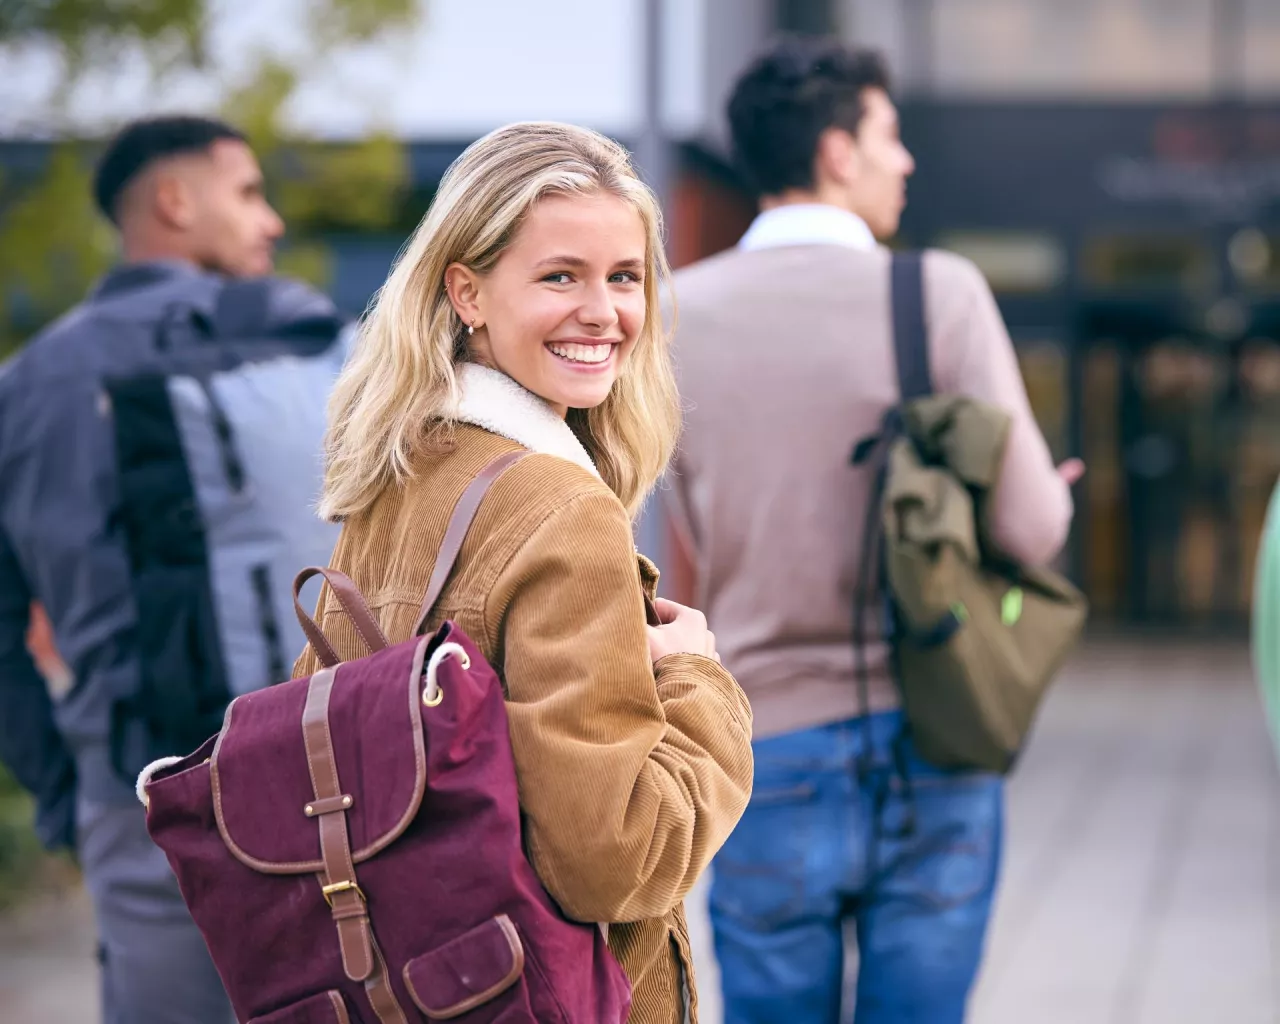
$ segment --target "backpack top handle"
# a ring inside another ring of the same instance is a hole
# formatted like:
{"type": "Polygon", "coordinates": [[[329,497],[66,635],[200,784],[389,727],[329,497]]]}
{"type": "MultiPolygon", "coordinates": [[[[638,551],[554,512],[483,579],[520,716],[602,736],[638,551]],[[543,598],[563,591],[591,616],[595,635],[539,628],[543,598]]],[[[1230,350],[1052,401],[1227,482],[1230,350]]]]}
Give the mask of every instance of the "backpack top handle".
{"type": "Polygon", "coordinates": [[[313,566],[303,569],[295,578],[293,586],[295,612],[302,628],[324,668],[336,666],[341,660],[319,626],[303,608],[300,602],[300,592],[306,582],[319,574],[328,583],[370,654],[385,649],[390,644],[356,585],[348,576],[334,569],[313,566]]]}

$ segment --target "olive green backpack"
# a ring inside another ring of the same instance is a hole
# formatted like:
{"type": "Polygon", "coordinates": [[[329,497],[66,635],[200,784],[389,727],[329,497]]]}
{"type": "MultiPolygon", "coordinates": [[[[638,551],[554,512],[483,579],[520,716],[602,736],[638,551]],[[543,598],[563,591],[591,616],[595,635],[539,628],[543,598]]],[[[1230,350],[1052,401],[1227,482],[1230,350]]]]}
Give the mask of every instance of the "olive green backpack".
{"type": "Polygon", "coordinates": [[[1022,567],[999,555],[985,537],[984,520],[1003,460],[1011,418],[1001,410],[961,396],[933,395],[929,375],[920,254],[895,254],[891,270],[895,345],[902,403],[887,414],[880,434],[859,444],[852,461],[870,465],[876,477],[865,529],[855,603],[855,642],[861,698],[867,708],[868,675],[864,659],[870,598],[884,596],[886,627],[911,739],[922,756],[939,766],[1007,772],[1014,763],[1047,688],[1080,636],[1088,612],[1084,596],[1064,578],[1049,570],[1022,567]]]}

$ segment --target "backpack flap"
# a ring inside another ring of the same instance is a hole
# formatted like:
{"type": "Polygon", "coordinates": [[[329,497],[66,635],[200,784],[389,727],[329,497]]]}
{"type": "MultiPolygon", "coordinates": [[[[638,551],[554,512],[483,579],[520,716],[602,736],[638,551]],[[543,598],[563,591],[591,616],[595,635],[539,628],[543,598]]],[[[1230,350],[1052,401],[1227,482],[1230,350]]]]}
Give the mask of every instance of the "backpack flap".
{"type": "Polygon", "coordinates": [[[892,445],[882,506],[885,572],[894,597],[898,632],[905,638],[932,635],[941,619],[948,617],[957,595],[957,573],[963,564],[976,565],[979,558],[973,499],[956,477],[940,468],[924,465],[910,440],[900,439],[892,445]]]}
{"type": "Polygon", "coordinates": [[[919,636],[935,636],[939,621],[948,616],[958,598],[956,572],[963,566],[978,566],[983,560],[985,532],[981,524],[986,495],[997,483],[1012,421],[1006,413],[977,400],[954,396],[932,396],[915,400],[903,407],[902,435],[890,445],[882,508],[888,578],[905,628],[919,636]]]}
{"type": "Polygon", "coordinates": [[[229,707],[209,765],[217,830],[236,859],[258,871],[274,874],[317,872],[324,870],[317,816],[343,810],[354,864],[367,859],[401,836],[419,810],[426,787],[426,758],[420,707],[423,666],[435,639],[423,638],[329,670],[337,673],[330,692],[327,720],[333,754],[331,766],[309,757],[302,724],[312,680],[298,679],[236,698],[229,707]],[[315,798],[322,789],[336,788],[338,806],[330,809],[315,798]],[[401,679],[400,686],[384,682],[401,679]]]}
{"type": "Polygon", "coordinates": [[[985,492],[995,488],[1003,462],[1012,421],[1008,413],[991,405],[973,398],[949,395],[938,395],[915,400],[902,407],[903,430],[912,439],[924,464],[942,467],[969,487],[985,492]]]}

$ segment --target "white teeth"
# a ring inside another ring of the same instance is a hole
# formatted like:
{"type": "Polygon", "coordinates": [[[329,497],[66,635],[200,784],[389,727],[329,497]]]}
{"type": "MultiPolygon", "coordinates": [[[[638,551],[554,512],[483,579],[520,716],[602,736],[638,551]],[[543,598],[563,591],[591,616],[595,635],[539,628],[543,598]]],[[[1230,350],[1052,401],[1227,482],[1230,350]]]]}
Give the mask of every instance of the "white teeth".
{"type": "Polygon", "coordinates": [[[556,355],[569,361],[591,364],[597,364],[605,362],[610,356],[612,349],[612,344],[589,345],[572,343],[570,344],[549,344],[548,348],[556,355]]]}

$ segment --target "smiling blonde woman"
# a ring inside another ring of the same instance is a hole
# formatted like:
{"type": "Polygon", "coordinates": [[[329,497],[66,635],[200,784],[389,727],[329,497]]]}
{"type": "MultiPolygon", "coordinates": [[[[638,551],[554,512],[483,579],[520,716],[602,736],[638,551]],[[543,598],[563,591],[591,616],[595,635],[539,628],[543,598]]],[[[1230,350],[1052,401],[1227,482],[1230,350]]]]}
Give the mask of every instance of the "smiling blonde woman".
{"type": "MultiPolygon", "coordinates": [[[[452,619],[475,640],[503,677],[529,857],[543,884],[571,919],[611,924],[608,941],[633,986],[632,1021],[643,1024],[697,1020],[683,899],[744,811],[752,777],[750,706],[715,654],[715,641],[699,612],[659,599],[657,625],[646,625],[645,592],[652,598],[657,572],[634,551],[630,522],[671,456],[680,422],[658,296],[669,271],[662,254],[660,209],[619,146],[593,132],[561,124],[527,123],[502,128],[473,144],[447,173],[432,206],[382,290],[332,402],[323,513],[345,524],[331,564],[354,578],[393,643],[409,637],[455,502],[477,474],[505,452],[531,452],[500,476],[483,502],[428,626],[452,619]]],[[[326,589],[317,612],[341,657],[358,657],[364,648],[326,589]]],[[[308,651],[294,674],[309,674],[319,667],[308,651]]]]}

